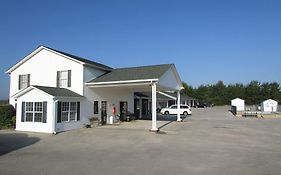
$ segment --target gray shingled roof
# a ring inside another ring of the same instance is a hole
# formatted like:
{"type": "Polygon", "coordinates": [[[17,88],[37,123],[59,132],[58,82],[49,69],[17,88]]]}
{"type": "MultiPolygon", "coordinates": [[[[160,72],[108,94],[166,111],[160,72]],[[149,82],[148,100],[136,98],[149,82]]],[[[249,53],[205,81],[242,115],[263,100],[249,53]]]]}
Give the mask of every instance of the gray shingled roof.
{"type": "Polygon", "coordinates": [[[148,66],[137,67],[123,68],[113,69],[112,71],[102,75],[99,77],[89,81],[89,82],[86,83],[108,82],[111,81],[122,81],[131,80],[150,79],[158,79],[174,64],[164,64],[160,65],[156,65],[148,66]]]}
{"type": "Polygon", "coordinates": [[[112,68],[103,64],[99,63],[83,58],[77,56],[64,52],[48,47],[44,46],[45,47],[49,49],[62,54],[72,58],[74,59],[85,63],[99,68],[107,70],[111,70],[112,68]]]}
{"type": "Polygon", "coordinates": [[[63,88],[51,87],[41,86],[31,85],[34,87],[51,95],[55,97],[84,97],[68,89],[63,88]]]}

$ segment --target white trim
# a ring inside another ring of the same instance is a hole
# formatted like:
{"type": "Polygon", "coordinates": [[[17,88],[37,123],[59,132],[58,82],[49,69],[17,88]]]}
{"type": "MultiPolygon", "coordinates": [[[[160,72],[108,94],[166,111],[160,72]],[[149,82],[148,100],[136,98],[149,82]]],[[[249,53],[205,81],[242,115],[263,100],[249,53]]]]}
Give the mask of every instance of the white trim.
{"type": "Polygon", "coordinates": [[[158,81],[160,79],[139,79],[137,80],[127,80],[117,81],[113,81],[97,82],[89,83],[85,83],[86,86],[97,85],[105,85],[116,84],[120,85],[121,84],[138,83],[142,83],[142,82],[144,83],[149,82],[149,83],[158,81]]]}
{"type": "Polygon", "coordinates": [[[118,87],[133,86],[138,86],[147,85],[151,85],[150,81],[148,84],[148,82],[146,83],[135,83],[127,84],[129,83],[123,84],[116,84],[102,85],[94,85],[88,87],[96,88],[111,87],[118,87]]]}
{"type": "Polygon", "coordinates": [[[69,59],[73,61],[81,64],[85,64],[85,63],[72,58],[60,53],[50,49],[43,46],[41,46],[39,47],[31,53],[25,57],[19,62],[13,66],[4,73],[9,74],[17,68],[27,61],[42,50],[44,49],[51,52],[64,57],[69,59]]]}
{"type": "Polygon", "coordinates": [[[63,57],[80,64],[85,65],[99,69],[109,71],[107,70],[112,70],[110,69],[102,68],[102,67],[89,64],[78,60],[63,54],[48,48],[44,46],[41,46],[39,47],[31,53],[25,57],[20,61],[16,64],[10,68],[4,73],[9,74],[20,66],[31,58],[42,50],[44,49],[48,51],[63,57]]]}
{"type": "Polygon", "coordinates": [[[183,87],[181,79],[174,64],[172,64],[171,68],[174,75],[180,88],[179,90],[181,90],[185,88],[183,87]]]}
{"type": "Polygon", "coordinates": [[[31,86],[28,87],[24,89],[16,94],[10,97],[12,97],[16,99],[25,94],[29,92],[34,89],[38,90],[46,95],[50,97],[55,97],[51,95],[35,87],[31,85],[31,86]]]}
{"type": "MultiPolygon", "coordinates": [[[[37,88],[32,85],[24,89],[16,94],[12,96],[11,97],[16,99],[25,94],[29,92],[34,89],[35,89],[52,98],[55,100],[58,99],[81,99],[85,98],[83,96],[79,97],[75,97],[61,96],[54,96],[50,94],[46,93],[48,92],[43,91],[38,88],[37,88]]],[[[64,88],[62,89],[66,89],[68,88],[64,88]]]]}
{"type": "Polygon", "coordinates": [[[31,53],[25,57],[20,61],[16,64],[10,68],[4,73],[9,74],[14,70],[25,62],[40,51],[45,47],[41,46],[35,50],[31,53]]]}

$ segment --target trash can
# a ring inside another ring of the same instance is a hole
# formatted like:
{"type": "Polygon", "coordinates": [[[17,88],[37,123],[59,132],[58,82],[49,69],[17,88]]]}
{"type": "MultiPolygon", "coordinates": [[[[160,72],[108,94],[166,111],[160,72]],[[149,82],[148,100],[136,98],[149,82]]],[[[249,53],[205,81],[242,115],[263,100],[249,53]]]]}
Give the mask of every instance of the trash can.
{"type": "Polygon", "coordinates": [[[113,124],[113,121],[114,117],[112,116],[107,116],[107,124],[113,124]]]}

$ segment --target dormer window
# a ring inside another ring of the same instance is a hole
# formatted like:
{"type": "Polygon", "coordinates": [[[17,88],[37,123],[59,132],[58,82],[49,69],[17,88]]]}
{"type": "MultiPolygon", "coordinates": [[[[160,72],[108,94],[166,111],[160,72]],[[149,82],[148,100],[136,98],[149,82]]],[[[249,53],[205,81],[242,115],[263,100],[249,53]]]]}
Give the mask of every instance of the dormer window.
{"type": "Polygon", "coordinates": [[[21,74],[23,75],[19,75],[19,79],[18,83],[19,81],[18,88],[19,90],[23,89],[29,86],[30,84],[30,74],[21,74]]]}
{"type": "Polygon", "coordinates": [[[71,87],[71,70],[66,70],[64,71],[57,71],[57,87],[58,87],[62,88],[71,87]]]}

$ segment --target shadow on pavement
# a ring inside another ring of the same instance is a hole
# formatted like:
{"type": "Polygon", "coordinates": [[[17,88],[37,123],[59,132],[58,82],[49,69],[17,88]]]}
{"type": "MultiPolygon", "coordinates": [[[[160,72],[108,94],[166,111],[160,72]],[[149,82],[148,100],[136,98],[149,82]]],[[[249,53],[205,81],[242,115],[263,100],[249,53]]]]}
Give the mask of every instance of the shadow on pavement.
{"type": "MultiPolygon", "coordinates": [[[[177,116],[175,115],[157,115],[157,121],[166,121],[168,122],[158,127],[159,130],[172,123],[176,121],[177,121],[177,116]]],[[[141,120],[150,120],[153,118],[150,116],[143,116],[141,120]]],[[[182,122],[183,121],[187,118],[191,116],[185,116],[181,115],[182,122]]]]}
{"type": "Polygon", "coordinates": [[[0,156],[8,153],[12,151],[14,151],[22,148],[25,147],[29,146],[39,141],[40,139],[36,137],[30,137],[26,134],[22,133],[0,133],[0,156]]]}
{"type": "MultiPolygon", "coordinates": [[[[157,115],[157,121],[177,121],[177,116],[175,115],[157,115]]],[[[152,120],[152,117],[150,116],[144,116],[139,120],[152,120]]],[[[190,116],[185,116],[181,115],[181,119],[184,120],[190,116]]]]}

